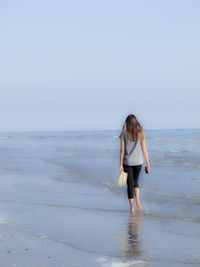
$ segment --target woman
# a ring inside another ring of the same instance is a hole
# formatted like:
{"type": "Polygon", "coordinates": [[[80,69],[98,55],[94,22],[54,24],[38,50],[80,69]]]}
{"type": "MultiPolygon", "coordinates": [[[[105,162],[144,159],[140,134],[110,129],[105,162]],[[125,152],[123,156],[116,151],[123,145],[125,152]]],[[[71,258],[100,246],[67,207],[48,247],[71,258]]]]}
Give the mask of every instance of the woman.
{"type": "Polygon", "coordinates": [[[139,176],[143,163],[143,159],[142,152],[146,161],[146,170],[149,174],[150,170],[150,166],[149,163],[148,154],[145,142],[145,136],[142,127],[134,115],[130,114],[127,118],[123,126],[122,131],[119,137],[121,141],[120,156],[120,165],[119,172],[123,171],[128,173],[127,182],[127,192],[130,205],[131,212],[134,212],[134,208],[133,201],[135,194],[135,200],[137,209],[140,210],[142,209],[139,198],[139,183],[138,185],[139,176]]]}

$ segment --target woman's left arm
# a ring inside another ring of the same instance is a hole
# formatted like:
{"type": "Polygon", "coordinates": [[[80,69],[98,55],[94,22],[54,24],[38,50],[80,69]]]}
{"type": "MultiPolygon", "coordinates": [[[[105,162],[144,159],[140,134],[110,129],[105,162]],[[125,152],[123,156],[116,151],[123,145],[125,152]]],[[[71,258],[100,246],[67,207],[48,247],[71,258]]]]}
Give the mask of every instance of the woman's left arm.
{"type": "Polygon", "coordinates": [[[149,171],[150,173],[150,166],[149,161],[148,154],[146,146],[145,137],[144,132],[142,136],[141,145],[142,149],[146,163],[148,173],[149,171]]]}

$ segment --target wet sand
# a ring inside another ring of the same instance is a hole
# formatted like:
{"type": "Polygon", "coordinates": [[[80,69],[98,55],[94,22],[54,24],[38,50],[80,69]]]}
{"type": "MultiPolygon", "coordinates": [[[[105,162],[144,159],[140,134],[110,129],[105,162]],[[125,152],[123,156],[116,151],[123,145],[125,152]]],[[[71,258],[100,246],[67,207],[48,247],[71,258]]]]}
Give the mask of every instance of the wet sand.
{"type": "MultiPolygon", "coordinates": [[[[164,191],[165,185],[163,177],[153,168],[151,176],[144,176],[144,169],[140,179],[141,185],[141,202],[143,209],[131,215],[125,188],[121,190],[117,187],[118,169],[118,157],[103,156],[95,147],[97,152],[86,155],[81,152],[82,145],[60,143],[64,141],[24,140],[15,140],[2,143],[0,149],[0,249],[0,267],[19,266],[23,267],[42,266],[53,267],[62,266],[113,267],[134,266],[141,267],[145,266],[158,267],[189,267],[200,265],[200,253],[199,246],[200,232],[199,228],[200,218],[197,212],[199,203],[195,196],[187,198],[164,191]],[[160,186],[162,194],[152,190],[147,185],[156,177],[161,180],[160,186]]],[[[89,153],[92,146],[87,145],[85,150],[89,153]]]]}

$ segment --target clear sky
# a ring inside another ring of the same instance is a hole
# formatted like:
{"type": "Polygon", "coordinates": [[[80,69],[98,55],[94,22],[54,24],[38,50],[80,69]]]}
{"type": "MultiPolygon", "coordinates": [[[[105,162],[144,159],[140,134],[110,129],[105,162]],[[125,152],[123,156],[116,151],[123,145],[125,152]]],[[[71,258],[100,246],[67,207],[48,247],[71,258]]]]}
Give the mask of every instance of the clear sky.
{"type": "Polygon", "coordinates": [[[0,1],[0,131],[47,130],[118,130],[122,125],[127,115],[131,113],[136,115],[145,129],[178,128],[200,128],[200,15],[200,0],[169,0],[165,1],[155,0],[127,0],[123,1],[115,0],[59,0],[53,1],[49,0],[19,1],[0,1]]]}

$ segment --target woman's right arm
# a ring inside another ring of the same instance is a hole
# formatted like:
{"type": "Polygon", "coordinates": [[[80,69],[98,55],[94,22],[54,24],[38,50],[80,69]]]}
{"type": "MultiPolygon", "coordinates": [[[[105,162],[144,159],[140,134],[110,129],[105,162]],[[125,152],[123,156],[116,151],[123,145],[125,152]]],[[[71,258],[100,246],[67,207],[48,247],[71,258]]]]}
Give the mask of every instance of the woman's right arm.
{"type": "Polygon", "coordinates": [[[148,154],[146,146],[145,138],[144,131],[142,134],[141,145],[145,160],[146,161],[147,171],[150,172],[150,166],[149,161],[148,154]]]}
{"type": "Polygon", "coordinates": [[[124,151],[124,142],[123,131],[120,136],[120,166],[119,170],[120,172],[123,171],[123,165],[124,151]]]}

